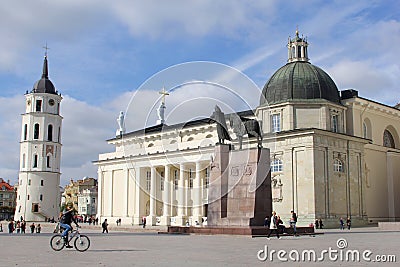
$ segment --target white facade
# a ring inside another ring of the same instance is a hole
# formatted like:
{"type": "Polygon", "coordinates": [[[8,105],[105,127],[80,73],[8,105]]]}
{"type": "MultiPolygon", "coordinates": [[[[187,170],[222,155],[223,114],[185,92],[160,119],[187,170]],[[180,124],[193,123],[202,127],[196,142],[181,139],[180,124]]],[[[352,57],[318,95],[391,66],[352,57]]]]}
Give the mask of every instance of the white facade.
{"type": "MultiPolygon", "coordinates": [[[[17,204],[15,217],[18,221],[21,217],[27,221],[43,221],[48,218],[57,218],[59,214],[60,196],[60,192],[59,188],[60,180],[61,140],[61,128],[62,118],[59,113],[62,97],[54,91],[46,92],[42,90],[33,88],[35,89],[25,95],[26,101],[26,109],[24,114],[22,114],[22,126],[20,146],[20,170],[19,172],[17,204]]],[[[47,60],[45,57],[44,70],[42,80],[46,80],[51,83],[47,78],[47,60]]]]}
{"type": "Polygon", "coordinates": [[[97,215],[97,204],[98,196],[97,187],[89,189],[85,189],[80,193],[78,195],[78,214],[88,216],[97,215]]]}

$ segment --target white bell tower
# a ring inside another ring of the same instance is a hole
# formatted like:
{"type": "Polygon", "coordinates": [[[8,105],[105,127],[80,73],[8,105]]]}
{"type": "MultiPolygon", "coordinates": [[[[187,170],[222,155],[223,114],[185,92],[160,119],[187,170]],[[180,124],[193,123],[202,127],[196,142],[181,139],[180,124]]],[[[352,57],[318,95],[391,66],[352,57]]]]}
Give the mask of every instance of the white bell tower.
{"type": "Polygon", "coordinates": [[[61,140],[61,130],[62,118],[60,115],[60,105],[62,98],[48,77],[48,73],[47,50],[46,52],[43,65],[43,71],[41,79],[36,82],[31,92],[25,94],[26,102],[26,109],[24,114],[22,114],[22,127],[20,145],[20,161],[19,182],[17,194],[17,205],[14,219],[19,221],[21,217],[27,221],[44,221],[48,218],[57,218],[59,214],[60,196],[60,192],[59,188],[60,182],[61,140]]]}

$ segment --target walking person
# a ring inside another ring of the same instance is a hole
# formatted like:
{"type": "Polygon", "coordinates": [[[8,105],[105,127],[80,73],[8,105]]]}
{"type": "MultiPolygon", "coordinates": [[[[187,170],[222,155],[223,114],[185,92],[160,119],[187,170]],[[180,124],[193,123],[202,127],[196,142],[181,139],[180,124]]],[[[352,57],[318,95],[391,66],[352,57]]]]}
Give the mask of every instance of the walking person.
{"type": "Polygon", "coordinates": [[[146,226],[146,218],[147,217],[143,216],[142,221],[143,228],[147,227],[146,226]]]}
{"type": "Polygon", "coordinates": [[[31,232],[32,235],[35,231],[35,227],[36,227],[34,223],[33,222],[30,226],[31,232]]]}
{"type": "Polygon", "coordinates": [[[315,228],[318,229],[319,229],[319,221],[317,218],[315,221],[315,228]]]}
{"type": "Polygon", "coordinates": [[[36,233],[41,233],[41,226],[39,223],[36,228],[36,233]]]}
{"type": "Polygon", "coordinates": [[[16,233],[19,234],[21,230],[21,225],[20,221],[17,221],[16,225],[15,229],[16,227],[16,233]]]}
{"type": "Polygon", "coordinates": [[[278,239],[280,239],[278,228],[278,216],[277,218],[276,213],[274,210],[271,217],[270,227],[269,234],[268,232],[267,238],[269,241],[270,235],[271,235],[273,231],[275,231],[278,239]]]}
{"type": "Polygon", "coordinates": [[[293,211],[295,210],[291,210],[290,228],[291,226],[293,229],[293,233],[295,237],[297,234],[296,224],[297,222],[297,214],[293,211]]]}
{"type": "Polygon", "coordinates": [[[264,220],[264,227],[269,227],[270,225],[270,217],[267,215],[264,220]]]}
{"type": "Polygon", "coordinates": [[[14,224],[13,220],[11,220],[8,225],[9,234],[12,234],[14,231],[14,224]]]}
{"type": "Polygon", "coordinates": [[[102,224],[102,233],[106,232],[107,234],[108,232],[108,224],[107,219],[105,219],[102,224]]]}
{"type": "Polygon", "coordinates": [[[3,232],[3,226],[1,222],[0,225],[0,232],[3,232]]]}
{"type": "Polygon", "coordinates": [[[21,223],[21,233],[25,234],[26,228],[26,222],[23,220],[21,223]]]}
{"type": "Polygon", "coordinates": [[[320,217],[319,219],[319,225],[320,229],[324,229],[323,228],[324,225],[322,220],[320,217]]]}
{"type": "Polygon", "coordinates": [[[346,221],[347,227],[349,231],[351,227],[351,220],[349,216],[346,221]]]}
{"type": "Polygon", "coordinates": [[[339,223],[340,221],[340,230],[344,230],[344,222],[343,218],[340,218],[339,223]]]}

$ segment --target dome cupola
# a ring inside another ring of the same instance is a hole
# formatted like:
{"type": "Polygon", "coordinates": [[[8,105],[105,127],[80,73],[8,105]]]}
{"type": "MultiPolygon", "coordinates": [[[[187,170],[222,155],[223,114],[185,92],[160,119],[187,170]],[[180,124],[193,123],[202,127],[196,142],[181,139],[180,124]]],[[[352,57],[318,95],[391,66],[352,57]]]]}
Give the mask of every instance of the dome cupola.
{"type": "Polygon", "coordinates": [[[264,86],[260,100],[260,105],[281,103],[291,101],[313,101],[323,99],[339,104],[340,104],[340,100],[338,88],[330,76],[325,71],[318,67],[311,64],[308,57],[308,43],[305,37],[300,37],[298,32],[296,29],[296,36],[292,40],[289,36],[287,47],[288,47],[288,63],[280,68],[275,72],[264,86]]]}

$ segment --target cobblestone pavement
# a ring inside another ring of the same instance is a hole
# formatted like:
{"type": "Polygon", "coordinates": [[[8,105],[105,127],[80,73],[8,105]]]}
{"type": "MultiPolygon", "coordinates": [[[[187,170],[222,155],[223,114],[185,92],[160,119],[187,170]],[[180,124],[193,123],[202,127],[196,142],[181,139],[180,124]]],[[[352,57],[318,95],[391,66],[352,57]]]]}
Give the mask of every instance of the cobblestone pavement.
{"type": "MultiPolygon", "coordinates": [[[[387,260],[390,255],[395,255],[397,261],[400,261],[399,247],[400,243],[400,232],[390,231],[381,231],[377,228],[361,228],[349,230],[317,230],[324,231],[324,235],[309,236],[274,238],[268,240],[264,237],[257,237],[217,235],[212,236],[202,235],[177,235],[157,234],[158,228],[143,229],[138,227],[112,227],[109,234],[102,234],[99,227],[83,227],[81,232],[87,234],[91,240],[91,245],[88,251],[82,253],[72,249],[64,249],[59,252],[53,251],[48,244],[52,235],[53,226],[43,225],[43,233],[37,234],[9,234],[4,232],[0,233],[0,266],[268,266],[310,266],[397,266],[397,263],[383,263],[373,262],[378,254],[385,256],[387,260]],[[359,251],[360,262],[345,262],[347,253],[352,260],[350,253],[355,250],[359,251]],[[314,257],[309,250],[314,250],[316,254],[316,261],[320,258],[322,250],[328,250],[323,254],[324,260],[317,262],[309,261],[307,256],[314,257]],[[296,253],[292,251],[297,249],[301,261],[303,253],[306,261],[295,262],[291,259],[296,258],[296,253]],[[372,254],[364,255],[372,261],[367,263],[362,257],[365,250],[370,250],[372,254]],[[272,254],[272,262],[270,257],[272,250],[282,251],[279,257],[288,261],[279,261],[277,251],[272,254]],[[264,261],[260,261],[264,258],[267,247],[269,257],[264,261]],[[341,252],[343,260],[339,260],[341,252]],[[329,256],[329,249],[333,254],[329,256]],[[334,261],[335,255],[338,259],[334,261]]],[[[4,222],[2,229],[6,230],[4,222]]]]}

